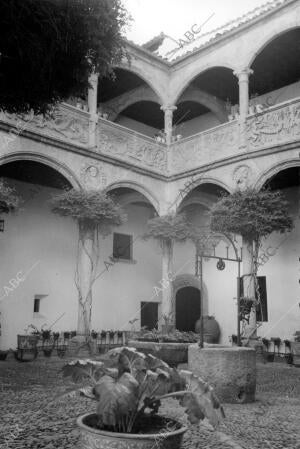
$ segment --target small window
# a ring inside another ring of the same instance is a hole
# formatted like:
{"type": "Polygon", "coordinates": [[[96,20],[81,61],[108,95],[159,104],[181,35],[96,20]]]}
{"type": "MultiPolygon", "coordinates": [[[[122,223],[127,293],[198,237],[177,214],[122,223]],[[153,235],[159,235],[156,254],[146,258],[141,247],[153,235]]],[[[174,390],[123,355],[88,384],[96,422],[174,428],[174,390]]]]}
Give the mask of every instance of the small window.
{"type": "MultiPolygon", "coordinates": [[[[260,304],[257,308],[256,315],[256,320],[262,322],[268,322],[268,314],[267,293],[266,280],[266,276],[257,276],[258,287],[259,291],[260,300],[260,304]]],[[[240,295],[243,296],[243,279],[241,276],[240,281],[240,295]]],[[[258,296],[256,291],[255,294],[257,300],[258,296]]]]}
{"type": "Polygon", "coordinates": [[[148,329],[148,330],[157,329],[158,325],[158,303],[156,302],[141,302],[141,327],[144,327],[148,329]]]}
{"type": "Polygon", "coordinates": [[[113,236],[113,257],[117,259],[130,260],[132,260],[133,255],[132,254],[132,235],[122,234],[118,233],[114,233],[113,236]]]}
{"type": "Polygon", "coordinates": [[[34,313],[39,313],[40,311],[40,298],[36,297],[34,299],[34,313]]]}

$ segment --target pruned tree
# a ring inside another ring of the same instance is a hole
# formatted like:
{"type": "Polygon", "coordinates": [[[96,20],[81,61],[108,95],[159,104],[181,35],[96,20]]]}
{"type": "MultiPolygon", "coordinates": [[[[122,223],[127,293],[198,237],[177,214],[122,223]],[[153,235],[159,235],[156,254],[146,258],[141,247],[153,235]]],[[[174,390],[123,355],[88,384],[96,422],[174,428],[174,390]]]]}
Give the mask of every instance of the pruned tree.
{"type": "Polygon", "coordinates": [[[72,96],[82,96],[87,92],[89,75],[94,71],[102,77],[112,73],[112,65],[119,63],[125,54],[125,42],[122,34],[129,20],[128,14],[120,0],[2,0],[0,4],[0,109],[13,113],[26,113],[32,110],[36,113],[47,113],[50,107],[72,96]]]}
{"type": "Polygon", "coordinates": [[[214,232],[221,233],[230,238],[235,234],[242,236],[243,242],[243,286],[245,298],[253,303],[247,338],[249,339],[256,331],[256,314],[257,300],[259,303],[259,292],[257,279],[258,261],[258,257],[262,242],[267,237],[274,232],[284,233],[292,230],[293,226],[293,220],[289,213],[288,203],[280,191],[263,190],[259,191],[253,188],[249,188],[245,190],[238,190],[229,195],[224,196],[210,208],[210,227],[214,232]]]}
{"type": "Polygon", "coordinates": [[[157,240],[161,246],[163,258],[162,259],[162,278],[161,282],[162,288],[162,316],[165,321],[167,327],[174,325],[175,313],[174,301],[172,288],[173,270],[173,254],[174,242],[184,242],[190,237],[190,225],[187,220],[185,214],[181,213],[182,214],[168,214],[164,216],[160,216],[150,219],[147,224],[147,229],[143,237],[146,239],[152,238],[157,240]]]}
{"type": "Polygon", "coordinates": [[[7,214],[13,212],[17,210],[20,204],[20,199],[15,190],[11,187],[2,179],[0,179],[0,214],[7,214]]]}
{"type": "Polygon", "coordinates": [[[78,226],[78,243],[75,274],[75,283],[78,293],[79,309],[77,334],[82,335],[89,336],[91,328],[92,296],[92,292],[93,286],[100,274],[99,265],[101,252],[100,237],[104,238],[110,234],[113,228],[120,225],[125,222],[126,216],[119,205],[105,191],[93,190],[89,191],[85,190],[70,189],[52,198],[51,203],[53,212],[64,217],[70,217],[75,220],[78,226]]]}

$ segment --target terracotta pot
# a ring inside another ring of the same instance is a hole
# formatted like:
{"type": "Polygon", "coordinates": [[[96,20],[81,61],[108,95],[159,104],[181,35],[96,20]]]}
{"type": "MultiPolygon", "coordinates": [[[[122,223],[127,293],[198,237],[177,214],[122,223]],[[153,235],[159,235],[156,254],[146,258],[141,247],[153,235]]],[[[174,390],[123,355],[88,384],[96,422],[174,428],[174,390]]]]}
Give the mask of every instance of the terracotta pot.
{"type": "MultiPolygon", "coordinates": [[[[217,343],[219,342],[220,334],[220,327],[218,323],[214,317],[210,316],[204,316],[203,319],[203,325],[204,327],[203,332],[203,336],[204,342],[209,343],[217,343]]],[[[195,328],[195,332],[200,334],[201,330],[201,318],[196,321],[195,328]]]]}
{"type": "Polygon", "coordinates": [[[187,429],[185,426],[177,430],[169,432],[153,434],[131,434],[101,431],[88,426],[84,422],[95,414],[87,414],[77,418],[77,424],[80,430],[80,441],[79,445],[80,449],[162,449],[179,449],[181,445],[183,435],[187,429]]]}

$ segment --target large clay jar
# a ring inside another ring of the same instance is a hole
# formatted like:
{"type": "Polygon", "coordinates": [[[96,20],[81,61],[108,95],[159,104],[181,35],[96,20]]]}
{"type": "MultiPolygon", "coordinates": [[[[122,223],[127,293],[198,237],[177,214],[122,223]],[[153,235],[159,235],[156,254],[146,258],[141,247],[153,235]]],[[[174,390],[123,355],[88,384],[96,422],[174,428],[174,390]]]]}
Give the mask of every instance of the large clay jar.
{"type": "MultiPolygon", "coordinates": [[[[219,342],[220,334],[220,327],[218,323],[214,317],[212,316],[204,316],[203,319],[203,327],[204,325],[203,334],[203,338],[204,342],[209,343],[217,343],[219,342]]],[[[200,334],[201,330],[201,318],[196,321],[195,328],[195,332],[200,334]]]]}

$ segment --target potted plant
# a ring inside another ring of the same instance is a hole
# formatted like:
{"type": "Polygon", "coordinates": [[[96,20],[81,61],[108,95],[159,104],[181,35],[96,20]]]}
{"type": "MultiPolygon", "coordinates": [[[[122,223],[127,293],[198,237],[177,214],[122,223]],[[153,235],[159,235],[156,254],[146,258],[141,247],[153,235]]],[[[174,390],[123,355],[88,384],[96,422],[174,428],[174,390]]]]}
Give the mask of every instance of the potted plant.
{"type": "Polygon", "coordinates": [[[7,349],[6,351],[0,350],[0,361],[5,361],[9,351],[7,349]]]}
{"type": "MultiPolygon", "coordinates": [[[[218,343],[220,338],[220,327],[214,316],[210,316],[206,315],[207,316],[203,316],[203,338],[204,342],[209,343],[218,343]]],[[[195,326],[195,330],[197,333],[201,333],[201,324],[202,322],[200,318],[198,321],[197,319],[195,326]]]]}
{"type": "Polygon", "coordinates": [[[288,364],[292,364],[293,362],[293,357],[291,351],[291,341],[287,339],[284,340],[285,348],[285,357],[286,361],[288,364]]]}
{"type": "Polygon", "coordinates": [[[45,357],[50,357],[52,353],[53,348],[50,345],[49,347],[45,347],[43,348],[43,352],[45,357]]]}
{"type": "Polygon", "coordinates": [[[66,353],[67,347],[66,345],[58,345],[57,348],[57,353],[58,357],[64,357],[66,353]]]}
{"type": "Polygon", "coordinates": [[[54,332],[53,335],[54,342],[58,342],[60,335],[60,333],[58,332],[54,332]]]}
{"type": "Polygon", "coordinates": [[[42,337],[43,343],[46,341],[50,340],[51,334],[51,330],[47,329],[43,330],[45,329],[42,329],[42,337]]]}
{"type": "Polygon", "coordinates": [[[63,333],[64,339],[65,340],[69,340],[70,336],[70,332],[67,331],[63,333]]]}
{"type": "Polygon", "coordinates": [[[162,400],[172,397],[178,400],[185,409],[191,423],[197,423],[206,417],[215,428],[224,414],[223,409],[215,395],[213,389],[205,382],[188,371],[178,371],[155,357],[138,352],[133,348],[123,347],[110,350],[100,361],[82,360],[73,361],[64,366],[63,370],[64,376],[69,376],[76,382],[82,382],[88,380],[89,384],[85,387],[79,389],[82,395],[97,401],[96,411],[79,417],[77,421],[80,431],[81,444],[87,449],[118,449],[130,447],[137,449],[152,448],[162,449],[166,448],[179,449],[186,427],[171,419],[157,415],[159,410],[162,400]]]}
{"type": "Polygon", "coordinates": [[[98,335],[98,333],[93,330],[91,332],[91,338],[95,340],[97,339],[98,335]]]}
{"type": "Polygon", "coordinates": [[[268,362],[273,362],[274,360],[274,350],[273,352],[269,352],[270,340],[265,338],[262,338],[262,342],[264,346],[265,350],[264,354],[265,358],[268,362]]]}

